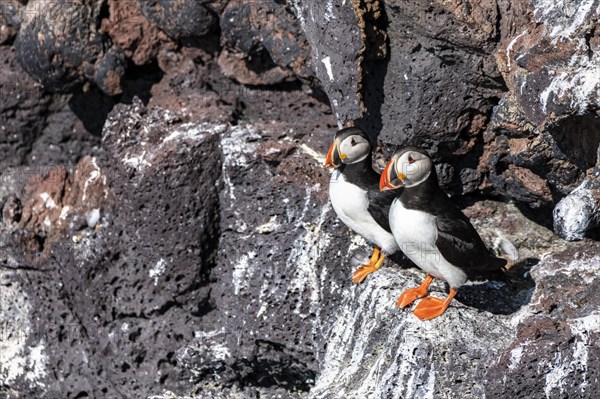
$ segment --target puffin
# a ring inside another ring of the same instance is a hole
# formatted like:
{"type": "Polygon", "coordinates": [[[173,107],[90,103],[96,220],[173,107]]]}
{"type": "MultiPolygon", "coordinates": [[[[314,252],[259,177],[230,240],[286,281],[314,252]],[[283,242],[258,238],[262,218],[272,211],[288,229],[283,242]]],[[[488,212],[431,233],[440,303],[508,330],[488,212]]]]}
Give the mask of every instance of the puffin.
{"type": "Polygon", "coordinates": [[[380,191],[394,190],[403,187],[397,194],[390,208],[389,221],[393,235],[400,248],[408,258],[428,275],[418,287],[406,290],[398,298],[396,306],[403,309],[418,299],[422,299],[415,308],[413,314],[422,320],[430,320],[443,314],[461,286],[469,279],[473,280],[502,278],[507,260],[495,256],[486,246],[469,220],[439,186],[437,175],[430,156],[424,151],[415,147],[406,147],[395,152],[382,173],[380,179],[380,191]],[[448,296],[444,300],[427,295],[429,287],[434,278],[445,280],[450,288],[448,296]]]}
{"type": "Polygon", "coordinates": [[[330,179],[329,190],[329,196],[333,209],[344,224],[374,246],[369,262],[355,271],[352,280],[355,284],[363,281],[367,276],[380,268],[386,256],[394,254],[399,248],[391,232],[389,221],[389,209],[396,196],[394,192],[380,192],[379,187],[380,175],[372,167],[372,145],[366,133],[357,127],[350,127],[338,131],[327,154],[324,167],[333,167],[334,171],[330,179]]]}

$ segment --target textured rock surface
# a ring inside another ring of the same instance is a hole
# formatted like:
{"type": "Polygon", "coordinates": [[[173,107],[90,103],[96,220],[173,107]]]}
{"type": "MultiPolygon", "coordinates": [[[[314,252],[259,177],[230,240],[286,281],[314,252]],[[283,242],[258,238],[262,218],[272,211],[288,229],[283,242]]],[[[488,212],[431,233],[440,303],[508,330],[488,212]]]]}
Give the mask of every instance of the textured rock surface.
{"type": "Polygon", "coordinates": [[[0,69],[0,123],[2,127],[0,145],[0,166],[3,171],[7,167],[23,164],[36,139],[41,135],[51,100],[44,92],[40,85],[35,82],[20,66],[15,57],[14,52],[10,47],[0,46],[0,54],[2,65],[0,69]]]}
{"type": "Polygon", "coordinates": [[[228,2],[221,16],[221,29],[222,33],[221,42],[223,49],[219,57],[219,64],[226,75],[231,77],[243,84],[258,85],[271,85],[295,80],[297,76],[305,78],[313,77],[311,66],[310,48],[297,20],[290,7],[273,0],[254,2],[236,0],[228,2]]]}
{"type": "Polygon", "coordinates": [[[520,317],[515,339],[503,352],[490,369],[486,389],[488,397],[522,396],[527,397],[594,397],[600,383],[599,369],[600,359],[600,305],[597,295],[591,293],[600,287],[598,272],[600,268],[600,246],[595,243],[584,247],[575,248],[544,257],[538,265],[532,268],[531,275],[536,282],[536,288],[531,299],[531,303],[520,317]]]}
{"type": "Polygon", "coordinates": [[[462,5],[470,10],[463,10],[458,5],[435,1],[425,7],[419,2],[396,2],[358,1],[345,3],[312,1],[296,2],[303,25],[317,61],[315,68],[341,122],[359,119],[358,123],[388,146],[411,142],[426,146],[438,160],[452,154],[461,155],[458,160],[454,157],[440,168],[441,176],[446,185],[465,186],[469,192],[477,186],[468,186],[469,179],[476,179],[477,154],[481,149],[481,135],[503,88],[501,77],[495,67],[493,54],[496,41],[500,39],[499,12],[496,1],[462,5]],[[385,28],[387,40],[378,33],[378,26],[385,28]]]}
{"type": "Polygon", "coordinates": [[[338,121],[343,124],[352,119],[359,118],[361,114],[359,90],[359,71],[360,63],[357,59],[363,45],[351,2],[325,2],[308,0],[310,1],[295,1],[294,5],[303,30],[311,47],[314,59],[313,68],[329,98],[338,121]]]}
{"type": "Polygon", "coordinates": [[[20,23],[19,16],[19,12],[22,7],[22,3],[17,0],[7,0],[0,3],[0,45],[6,44],[13,40],[16,35],[20,23]]]}
{"type": "Polygon", "coordinates": [[[600,224],[600,171],[596,171],[594,175],[589,179],[584,180],[582,184],[559,202],[554,209],[554,231],[561,237],[567,240],[579,240],[583,238],[587,232],[599,226],[600,224]]]}
{"type": "Polygon", "coordinates": [[[542,125],[552,123],[572,114],[585,114],[592,108],[597,108],[600,101],[600,42],[594,21],[600,16],[600,10],[596,1],[580,3],[571,1],[552,1],[536,0],[531,2],[532,21],[502,46],[498,54],[498,64],[512,93],[518,94],[515,99],[529,121],[535,125],[542,125]]]}
{"type": "Polygon", "coordinates": [[[129,58],[135,65],[143,65],[152,61],[157,56],[161,43],[169,40],[164,35],[143,16],[141,5],[136,1],[127,1],[109,0],[108,2],[110,13],[109,17],[102,20],[102,28],[110,37],[113,42],[117,44],[123,49],[125,56],[129,58]]]}
{"type": "MultiPolygon", "coordinates": [[[[28,242],[12,243],[5,259],[8,269],[25,280],[32,304],[25,328],[41,334],[37,339],[44,347],[43,370],[54,370],[56,376],[27,390],[38,396],[47,391],[56,397],[76,397],[85,394],[92,397],[145,397],[163,386],[173,388],[184,380],[173,356],[180,343],[191,340],[206,306],[208,269],[214,260],[214,249],[218,231],[218,200],[215,182],[219,175],[220,160],[215,126],[182,124],[174,114],[164,111],[148,113],[138,101],[134,106],[117,108],[107,123],[104,136],[104,162],[87,159],[74,173],[72,190],[63,186],[70,179],[63,168],[52,172],[35,187],[25,190],[22,215],[17,226],[4,232],[6,237],[35,234],[34,238],[45,237],[46,248],[30,248],[31,258],[15,257],[28,242]],[[97,197],[96,183],[111,184],[112,190],[97,197]],[[50,233],[58,234],[60,229],[66,229],[69,239],[56,242],[50,233]],[[33,265],[31,260],[36,251],[40,253],[33,265]],[[112,198],[109,206],[102,202],[112,198]],[[126,175],[126,179],[114,179],[126,175]]],[[[18,383],[27,383],[26,374],[13,366],[21,359],[16,357],[8,362],[3,374],[8,389],[20,389],[18,383]]]]}
{"type": "MultiPolygon", "coordinates": [[[[326,226],[331,225],[330,214],[322,189],[326,181],[325,173],[308,150],[290,141],[278,139],[275,132],[261,131],[251,127],[237,127],[224,136],[221,143],[224,158],[221,224],[222,236],[217,265],[212,274],[216,280],[211,293],[218,316],[215,324],[202,334],[220,347],[228,348],[228,363],[232,370],[219,374],[219,379],[241,380],[256,386],[277,386],[292,391],[307,391],[314,380],[318,366],[314,355],[318,344],[321,305],[328,304],[331,297],[325,293],[329,274],[341,272],[332,259],[327,259],[326,252],[336,237],[327,232],[326,226]],[[248,186],[243,182],[262,178],[263,184],[248,186]]],[[[199,370],[213,368],[195,360],[193,366],[199,370]]]]}
{"type": "Polygon", "coordinates": [[[0,57],[2,66],[0,73],[0,174],[11,168],[16,168],[22,165],[31,165],[50,166],[64,163],[75,165],[83,155],[97,155],[100,140],[99,135],[103,122],[103,116],[113,104],[93,91],[70,98],[60,95],[50,95],[21,68],[15,57],[14,50],[6,46],[0,46],[0,57]]]}
{"type": "Polygon", "coordinates": [[[500,45],[496,54],[497,63],[509,90],[503,97],[495,111],[490,130],[500,133],[490,148],[489,165],[490,179],[496,190],[506,196],[538,206],[549,205],[576,188],[598,161],[599,132],[600,120],[597,111],[600,107],[600,65],[598,33],[594,23],[600,12],[597,2],[556,2],[532,1],[529,8],[531,20],[523,24],[500,45]]]}
{"type": "MultiPolygon", "coordinates": [[[[529,244],[523,254],[529,260],[513,266],[509,285],[490,284],[465,286],[445,317],[423,323],[409,313],[395,310],[393,306],[399,292],[420,282],[424,274],[411,270],[383,269],[363,286],[349,288],[342,296],[341,310],[334,314],[321,371],[309,396],[317,398],[354,397],[392,398],[413,397],[462,397],[466,398],[495,397],[589,397],[600,381],[596,375],[600,353],[597,349],[600,312],[593,290],[598,286],[597,270],[600,265],[597,244],[569,249],[563,252],[557,242],[552,244],[556,255],[540,255],[547,250],[549,231],[532,227],[516,212],[494,204],[467,208],[468,213],[476,218],[478,228],[486,236],[489,231],[499,232],[493,227],[498,220],[503,220],[502,235],[514,241],[528,240],[529,244]],[[547,326],[561,325],[545,332],[547,326]],[[529,270],[537,260],[534,255],[542,259],[529,270]]],[[[443,286],[434,284],[434,295],[445,296],[443,286]]]]}
{"type": "MultiPolygon", "coordinates": [[[[82,349],[97,361],[63,377],[67,383],[50,385],[52,392],[69,397],[77,391],[110,396],[116,383],[125,396],[184,397],[250,397],[256,394],[324,398],[347,397],[501,397],[507,393],[515,395],[526,385],[531,398],[550,393],[580,396],[582,384],[566,384],[561,381],[585,381],[591,391],[599,383],[595,376],[598,307],[594,294],[598,264],[597,245],[575,247],[563,252],[547,230],[531,224],[514,209],[492,203],[473,205],[466,210],[490,243],[498,237],[498,225],[503,235],[523,248],[522,257],[529,259],[513,267],[510,285],[489,284],[466,286],[445,317],[423,323],[408,312],[397,311],[392,305],[399,292],[420,282],[422,272],[394,267],[391,263],[360,286],[350,285],[350,265],[357,250],[369,250],[335,220],[322,188],[328,179],[321,167],[322,158],[305,142],[285,139],[274,126],[184,124],[170,111],[147,111],[139,102],[130,107],[118,107],[110,116],[103,142],[107,151],[105,169],[119,206],[102,215],[99,228],[81,230],[74,241],[56,249],[64,300],[69,299],[72,323],[86,325],[86,336],[79,336],[81,327],[72,327],[82,349]],[[560,335],[538,335],[539,329],[558,320],[564,324],[560,335]],[[199,150],[204,158],[216,153],[219,144],[223,158],[213,158],[213,170],[197,164],[199,150]],[[533,374],[522,373],[516,364],[533,361],[541,363],[533,374]],[[205,213],[171,222],[171,208],[176,216],[200,208],[205,213]],[[216,204],[218,190],[219,220],[210,219],[209,203],[216,204]],[[202,196],[184,182],[207,182],[202,196]],[[529,271],[534,259],[550,249],[558,254],[545,257],[529,271]],[[221,243],[216,253],[209,237],[220,231],[221,243]],[[145,384],[128,384],[130,374],[140,381],[144,369],[145,384]],[[573,345],[558,345],[563,339],[573,339],[573,345]],[[209,173],[206,177],[180,174],[184,173],[209,173]],[[100,368],[107,370],[98,377],[90,378],[100,368]],[[127,173],[128,180],[113,180],[127,173]],[[222,181],[214,185],[220,172],[222,181]]],[[[53,368],[61,346],[50,335],[44,342],[44,367],[39,373],[40,382],[48,384],[46,371],[53,368]]],[[[436,282],[433,295],[444,295],[445,287],[436,282]]],[[[77,357],[71,352],[69,362],[81,364],[77,357]]],[[[12,301],[8,309],[26,306],[12,301]]],[[[37,352],[17,358],[28,360],[37,352]]],[[[21,378],[18,367],[9,369],[21,378]]]]}
{"type": "MultiPolygon", "coordinates": [[[[172,112],[156,109],[150,112],[138,101],[131,106],[117,106],[104,127],[102,160],[85,160],[71,178],[64,168],[51,169],[46,177],[33,183],[16,198],[4,197],[3,260],[11,276],[6,284],[21,289],[13,275],[23,279],[33,303],[25,316],[14,316],[21,305],[17,296],[3,307],[2,320],[23,320],[20,331],[46,331],[25,341],[43,347],[38,380],[15,365],[29,361],[31,346],[13,347],[2,371],[8,392],[20,392],[32,377],[30,392],[46,391],[57,397],[75,397],[83,393],[95,397],[146,397],[166,389],[181,392],[201,390],[218,369],[222,371],[219,381],[227,386],[250,385],[244,392],[257,393],[260,389],[285,393],[307,390],[318,368],[309,349],[287,352],[295,340],[313,330],[310,324],[304,325],[305,316],[288,309],[274,322],[236,319],[238,301],[229,296],[232,285],[245,284],[239,270],[232,275],[229,261],[239,263],[232,253],[245,240],[254,248],[254,236],[231,237],[233,246],[215,252],[220,231],[231,228],[231,211],[218,212],[219,207],[235,209],[234,197],[245,198],[237,191],[225,191],[232,180],[243,189],[243,175],[249,173],[246,157],[256,157],[262,168],[251,173],[269,174],[289,156],[293,160],[281,168],[280,178],[258,189],[266,194],[290,183],[290,190],[279,194],[302,204],[307,196],[321,205],[326,199],[305,174],[308,167],[315,177],[326,175],[310,154],[293,161],[295,152],[315,152],[292,141],[281,140],[281,128],[289,129],[295,125],[267,124],[261,142],[243,147],[241,142],[257,140],[257,128],[249,126],[231,127],[227,124],[185,123],[172,112]],[[256,340],[250,336],[243,346],[227,340],[227,345],[206,346],[209,338],[222,338],[220,331],[244,331],[247,323],[257,323],[256,332],[261,335],[277,326],[295,322],[297,338],[283,334],[256,340]],[[111,185],[110,207],[85,194],[97,181],[111,185]],[[224,355],[231,374],[216,367],[224,355]],[[224,157],[224,182],[216,184],[221,175],[221,152],[224,157]],[[57,379],[43,380],[49,370],[56,370],[57,379]],[[55,240],[64,231],[69,240],[55,240]],[[204,361],[203,349],[213,357],[204,361]],[[28,257],[17,255],[26,248],[28,257]],[[289,382],[275,388],[278,380],[289,382]],[[221,299],[215,292],[229,295],[221,299]]],[[[289,236],[301,240],[315,211],[290,217],[299,225],[289,236]]],[[[258,216],[255,199],[248,191],[248,215],[258,216]]],[[[280,217],[286,217],[286,202],[281,202],[280,217]]],[[[281,261],[281,267],[295,268],[296,264],[281,261]]],[[[255,234],[270,236],[267,226],[255,234]]],[[[316,119],[311,127],[319,130],[318,123],[316,119]]],[[[311,239],[320,239],[316,230],[311,239]]],[[[281,256],[291,256],[286,249],[281,256]]],[[[303,289],[296,295],[306,295],[303,289]]]]}
{"type": "Polygon", "coordinates": [[[169,0],[139,0],[142,6],[142,11],[145,16],[159,28],[172,38],[176,39],[196,37],[200,37],[209,33],[217,24],[218,20],[211,4],[214,1],[208,0],[195,1],[177,0],[173,1],[169,0]]]}
{"type": "Polygon", "coordinates": [[[92,81],[106,93],[110,95],[116,95],[122,93],[121,80],[124,74],[125,59],[120,47],[111,47],[104,34],[94,28],[99,25],[102,2],[94,0],[63,1],[31,0],[22,11],[22,20],[15,46],[20,62],[29,73],[38,79],[48,91],[73,91],[81,87],[86,79],[92,81]]]}

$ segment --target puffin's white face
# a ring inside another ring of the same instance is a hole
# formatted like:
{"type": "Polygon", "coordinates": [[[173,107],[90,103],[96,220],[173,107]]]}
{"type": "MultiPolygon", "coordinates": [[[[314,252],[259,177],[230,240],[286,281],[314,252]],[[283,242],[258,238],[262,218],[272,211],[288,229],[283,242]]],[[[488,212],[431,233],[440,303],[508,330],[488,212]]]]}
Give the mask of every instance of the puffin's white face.
{"type": "Polygon", "coordinates": [[[327,155],[324,167],[331,166],[335,168],[342,166],[342,164],[352,164],[360,162],[367,158],[371,151],[371,145],[368,139],[358,134],[351,134],[344,138],[336,138],[333,143],[327,155]]]}
{"type": "Polygon", "coordinates": [[[343,164],[351,164],[359,162],[363,160],[370,154],[371,150],[371,146],[368,140],[358,135],[352,135],[347,137],[341,142],[339,146],[340,154],[340,158],[343,164]]]}
{"type": "Polygon", "coordinates": [[[427,155],[414,151],[407,151],[400,156],[396,162],[395,166],[398,178],[403,175],[405,178],[400,179],[405,187],[411,187],[419,184],[425,181],[430,176],[432,165],[431,159],[427,155]]]}
{"type": "Polygon", "coordinates": [[[401,187],[413,187],[425,181],[429,176],[433,167],[431,159],[427,155],[417,151],[410,150],[399,155],[394,155],[382,173],[380,180],[380,191],[394,189],[401,187]]]}

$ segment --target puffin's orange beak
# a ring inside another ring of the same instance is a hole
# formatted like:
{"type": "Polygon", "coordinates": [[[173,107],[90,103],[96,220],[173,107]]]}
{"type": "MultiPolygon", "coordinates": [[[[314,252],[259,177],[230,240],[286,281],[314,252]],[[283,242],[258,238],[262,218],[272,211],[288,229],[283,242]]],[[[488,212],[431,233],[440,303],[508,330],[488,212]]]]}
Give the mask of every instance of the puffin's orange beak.
{"type": "Polygon", "coordinates": [[[401,173],[399,174],[396,173],[395,162],[396,164],[396,159],[392,158],[388,163],[382,173],[380,179],[380,183],[379,185],[380,191],[383,191],[396,189],[402,186],[402,184],[395,185],[391,182],[398,180],[402,181],[405,177],[405,175],[401,173]]]}
{"type": "Polygon", "coordinates": [[[331,146],[327,154],[324,165],[325,168],[329,167],[333,167],[336,168],[340,166],[342,162],[341,163],[341,159],[339,155],[338,145],[338,141],[336,140],[331,146]]]}
{"type": "Polygon", "coordinates": [[[384,169],[380,177],[379,189],[382,191],[393,189],[390,184],[389,181],[389,173],[390,167],[393,163],[393,160],[389,162],[388,163],[384,169]]]}

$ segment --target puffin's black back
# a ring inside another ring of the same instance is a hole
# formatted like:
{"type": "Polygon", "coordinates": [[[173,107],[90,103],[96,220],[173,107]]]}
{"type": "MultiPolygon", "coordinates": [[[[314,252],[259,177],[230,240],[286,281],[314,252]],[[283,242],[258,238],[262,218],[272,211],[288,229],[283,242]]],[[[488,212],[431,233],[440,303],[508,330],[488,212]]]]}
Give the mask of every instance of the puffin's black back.
{"type": "Polygon", "coordinates": [[[435,170],[433,166],[429,177],[422,183],[412,187],[406,188],[400,196],[400,200],[405,208],[422,211],[434,215],[438,232],[436,245],[442,255],[447,261],[463,270],[470,279],[479,278],[501,278],[500,272],[506,264],[506,260],[493,255],[485,245],[477,232],[468,219],[439,186],[435,170]]]}

